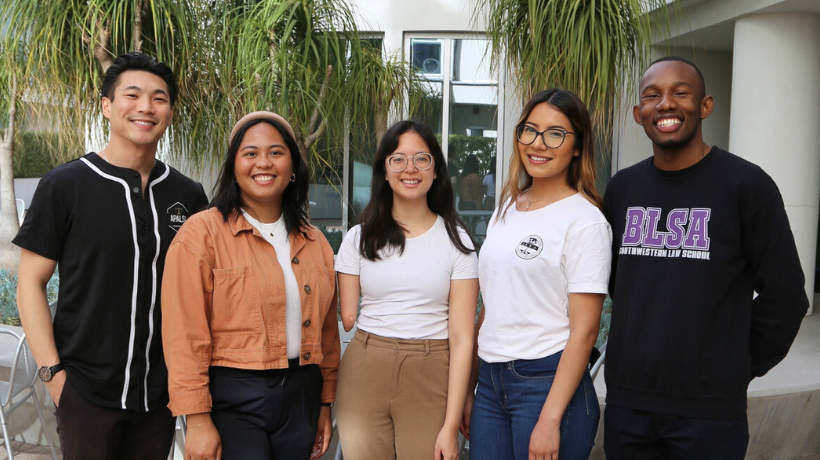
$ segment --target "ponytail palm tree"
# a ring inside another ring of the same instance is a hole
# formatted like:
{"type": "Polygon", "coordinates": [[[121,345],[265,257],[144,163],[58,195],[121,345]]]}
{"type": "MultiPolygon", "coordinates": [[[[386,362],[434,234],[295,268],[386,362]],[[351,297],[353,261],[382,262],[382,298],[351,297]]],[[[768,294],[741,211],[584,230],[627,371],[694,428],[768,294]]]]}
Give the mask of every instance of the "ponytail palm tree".
{"type": "Polygon", "coordinates": [[[632,94],[631,84],[648,61],[653,34],[669,29],[665,0],[477,0],[479,12],[486,14],[487,36],[491,42],[493,62],[510,70],[517,88],[524,100],[539,91],[551,87],[561,87],[573,91],[587,103],[599,134],[611,137],[613,105],[615,98],[623,93],[632,94]],[[654,17],[649,16],[648,11],[653,11],[654,17]]]}
{"type": "MultiPolygon", "coordinates": [[[[325,153],[339,156],[346,126],[364,127],[377,111],[376,121],[386,120],[387,108],[404,100],[399,96],[412,84],[402,62],[382,59],[381,53],[366,49],[350,5],[342,0],[0,0],[0,17],[7,18],[28,48],[25,54],[27,87],[34,87],[52,103],[30,106],[54,123],[62,138],[75,140],[78,129],[87,137],[105,137],[103,130],[90,128],[101,118],[98,89],[103,74],[116,56],[131,51],[142,51],[169,65],[178,77],[180,93],[173,124],[162,150],[173,158],[184,159],[190,164],[208,166],[222,153],[231,121],[252,110],[265,109],[279,112],[294,125],[301,153],[311,160],[316,154],[317,141],[324,136],[325,153]]],[[[81,153],[66,147],[62,162],[81,153]]],[[[328,163],[328,158],[314,158],[319,163],[328,163]]],[[[100,145],[104,139],[90,139],[100,145]]]]}
{"type": "Polygon", "coordinates": [[[402,96],[411,83],[407,66],[396,60],[383,58],[380,50],[369,48],[363,40],[352,8],[343,0],[255,0],[244,8],[235,9],[231,19],[225,22],[236,24],[230,28],[238,33],[235,59],[225,60],[232,66],[226,73],[236,74],[237,85],[232,92],[231,108],[241,111],[265,109],[279,113],[291,122],[295,131],[300,152],[307,160],[314,177],[336,171],[341,164],[344,138],[349,129],[365,130],[375,122],[375,132],[386,129],[387,112],[391,106],[403,102],[402,96]]]}
{"type": "MultiPolygon", "coordinates": [[[[81,155],[76,149],[77,132],[102,138],[106,135],[101,130],[91,130],[89,121],[100,118],[99,88],[103,74],[118,55],[133,51],[145,52],[168,64],[179,77],[190,68],[193,45],[189,39],[200,27],[197,16],[192,8],[193,2],[174,0],[30,0],[0,0],[0,17],[8,18],[9,23],[14,25],[13,33],[26,48],[24,55],[24,80],[30,95],[28,99],[40,102],[28,105],[29,110],[42,112],[41,117],[51,120],[62,141],[75,141],[71,148],[62,149],[63,161],[81,155]],[[37,94],[31,93],[35,87],[37,94]]],[[[180,99],[183,104],[189,87],[181,77],[180,99]]],[[[171,142],[169,149],[184,149],[184,145],[171,142]]],[[[97,144],[101,144],[104,139],[92,139],[97,144]]]]}
{"type": "Polygon", "coordinates": [[[13,179],[14,138],[16,126],[18,102],[20,98],[20,86],[18,82],[18,75],[19,71],[16,56],[9,51],[9,41],[6,36],[0,44],[0,87],[5,96],[0,100],[0,129],[0,168],[0,215],[0,268],[16,274],[19,249],[11,241],[19,229],[13,179]]]}
{"type": "MultiPolygon", "coordinates": [[[[0,82],[3,88],[0,104],[4,118],[4,130],[0,144],[0,188],[3,198],[3,213],[0,225],[0,265],[12,272],[17,272],[17,250],[10,242],[18,228],[14,202],[12,164],[15,133],[20,131],[18,124],[24,117],[58,134],[57,161],[64,161],[82,155],[82,137],[96,136],[100,139],[92,139],[98,146],[104,142],[105,132],[90,129],[92,122],[100,118],[99,86],[104,72],[118,55],[131,51],[143,51],[170,65],[179,76],[191,66],[190,58],[192,46],[188,38],[200,27],[190,8],[191,2],[172,0],[0,0],[0,16],[5,23],[0,25],[0,40],[2,47],[0,66],[0,82]]],[[[185,99],[189,85],[182,79],[180,99],[185,99]]],[[[172,142],[169,147],[183,150],[186,145],[172,142]]]]}
{"type": "MultiPolygon", "coordinates": [[[[0,71],[0,84],[4,84],[0,106],[9,107],[11,94],[18,94],[17,105],[49,122],[49,128],[60,134],[62,161],[80,156],[77,140],[84,138],[94,145],[102,145],[107,134],[101,124],[99,88],[103,74],[115,57],[130,51],[142,51],[171,66],[181,87],[172,125],[160,149],[174,161],[183,161],[192,169],[209,169],[222,157],[232,123],[247,111],[263,109],[279,112],[291,122],[297,134],[299,146],[315,175],[331,175],[341,163],[344,137],[374,124],[376,133],[385,128],[389,108],[404,101],[402,96],[412,84],[406,64],[366,47],[349,4],[341,0],[0,0],[0,16],[14,29],[0,27],[0,37],[16,39],[4,42],[3,56],[20,56],[20,66],[15,68],[19,91],[11,92],[11,73],[0,71]]],[[[1,177],[11,185],[11,173],[1,177]]]]}

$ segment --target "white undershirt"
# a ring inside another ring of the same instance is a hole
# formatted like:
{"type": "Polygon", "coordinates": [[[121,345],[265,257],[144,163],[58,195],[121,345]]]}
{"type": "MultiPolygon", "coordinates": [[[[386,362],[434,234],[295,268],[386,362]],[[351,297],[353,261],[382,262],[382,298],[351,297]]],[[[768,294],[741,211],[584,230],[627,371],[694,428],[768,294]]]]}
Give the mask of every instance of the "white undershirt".
{"type": "Polygon", "coordinates": [[[289,238],[287,233],[283,215],[277,221],[272,224],[267,223],[263,224],[243,210],[243,215],[260,233],[265,240],[273,246],[284,276],[286,299],[286,313],[285,317],[287,340],[287,359],[294,359],[299,357],[301,341],[301,303],[299,287],[291,263],[289,238]],[[270,235],[273,229],[273,236],[270,235]]]}
{"type": "MultiPolygon", "coordinates": [[[[457,249],[448,236],[443,219],[439,216],[433,226],[422,235],[406,239],[404,252],[400,255],[396,248],[387,248],[380,251],[381,259],[374,261],[365,259],[359,250],[361,226],[357,225],[348,232],[339,250],[335,264],[337,272],[359,276],[362,297],[358,327],[367,332],[387,337],[402,339],[448,339],[449,299],[451,280],[464,279],[474,279],[478,277],[477,259],[475,253],[464,254],[457,249]]],[[[459,228],[459,235],[467,247],[472,248],[472,244],[464,231],[459,228]]]]}

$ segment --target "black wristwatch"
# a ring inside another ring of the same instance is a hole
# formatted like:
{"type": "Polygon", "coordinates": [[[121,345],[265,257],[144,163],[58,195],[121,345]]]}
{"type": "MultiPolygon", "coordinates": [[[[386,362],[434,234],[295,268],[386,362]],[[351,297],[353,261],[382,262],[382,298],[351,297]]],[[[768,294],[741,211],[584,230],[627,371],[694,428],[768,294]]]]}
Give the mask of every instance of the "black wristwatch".
{"type": "Polygon", "coordinates": [[[64,370],[64,365],[61,363],[49,367],[45,366],[39,368],[38,373],[39,378],[44,382],[48,382],[51,381],[56,373],[64,370]]]}

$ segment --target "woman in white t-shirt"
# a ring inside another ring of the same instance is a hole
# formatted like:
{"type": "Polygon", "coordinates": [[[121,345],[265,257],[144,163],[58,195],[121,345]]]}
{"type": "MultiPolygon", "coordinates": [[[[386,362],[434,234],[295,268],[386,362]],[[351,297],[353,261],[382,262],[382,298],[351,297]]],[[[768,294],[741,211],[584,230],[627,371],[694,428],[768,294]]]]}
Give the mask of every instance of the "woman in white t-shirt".
{"type": "Polygon", "coordinates": [[[597,397],[586,367],[598,333],[601,310],[607,288],[611,256],[611,230],[600,210],[601,200],[595,186],[595,166],[590,116],[582,101],[568,90],[550,89],[537,94],[527,103],[515,131],[514,152],[500,204],[489,224],[479,260],[479,275],[484,305],[478,324],[477,360],[471,384],[479,380],[474,400],[471,392],[466,405],[463,432],[471,438],[470,458],[474,460],[497,459],[547,459],[574,460],[587,459],[592,448],[600,414],[597,397]]]}
{"type": "Polygon", "coordinates": [[[455,210],[452,185],[449,180],[444,157],[432,131],[420,122],[402,121],[393,125],[384,135],[375,155],[371,188],[371,199],[361,216],[361,223],[350,230],[340,248],[335,265],[338,273],[342,320],[346,331],[353,327],[361,295],[361,310],[356,334],[345,352],[339,371],[337,403],[337,418],[343,454],[346,460],[396,459],[457,459],[457,436],[469,380],[478,285],[477,261],[472,242],[455,210]]]}

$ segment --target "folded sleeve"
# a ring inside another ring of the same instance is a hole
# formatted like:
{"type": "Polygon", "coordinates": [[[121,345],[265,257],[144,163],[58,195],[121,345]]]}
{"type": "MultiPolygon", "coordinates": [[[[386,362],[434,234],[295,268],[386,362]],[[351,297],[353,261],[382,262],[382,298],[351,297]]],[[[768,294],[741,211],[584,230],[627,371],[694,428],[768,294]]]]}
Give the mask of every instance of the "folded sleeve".
{"type": "Polygon", "coordinates": [[[611,267],[612,232],[608,223],[604,222],[589,225],[569,236],[564,256],[565,271],[568,284],[568,293],[595,293],[606,294],[608,290],[608,284],[611,267]]]}

